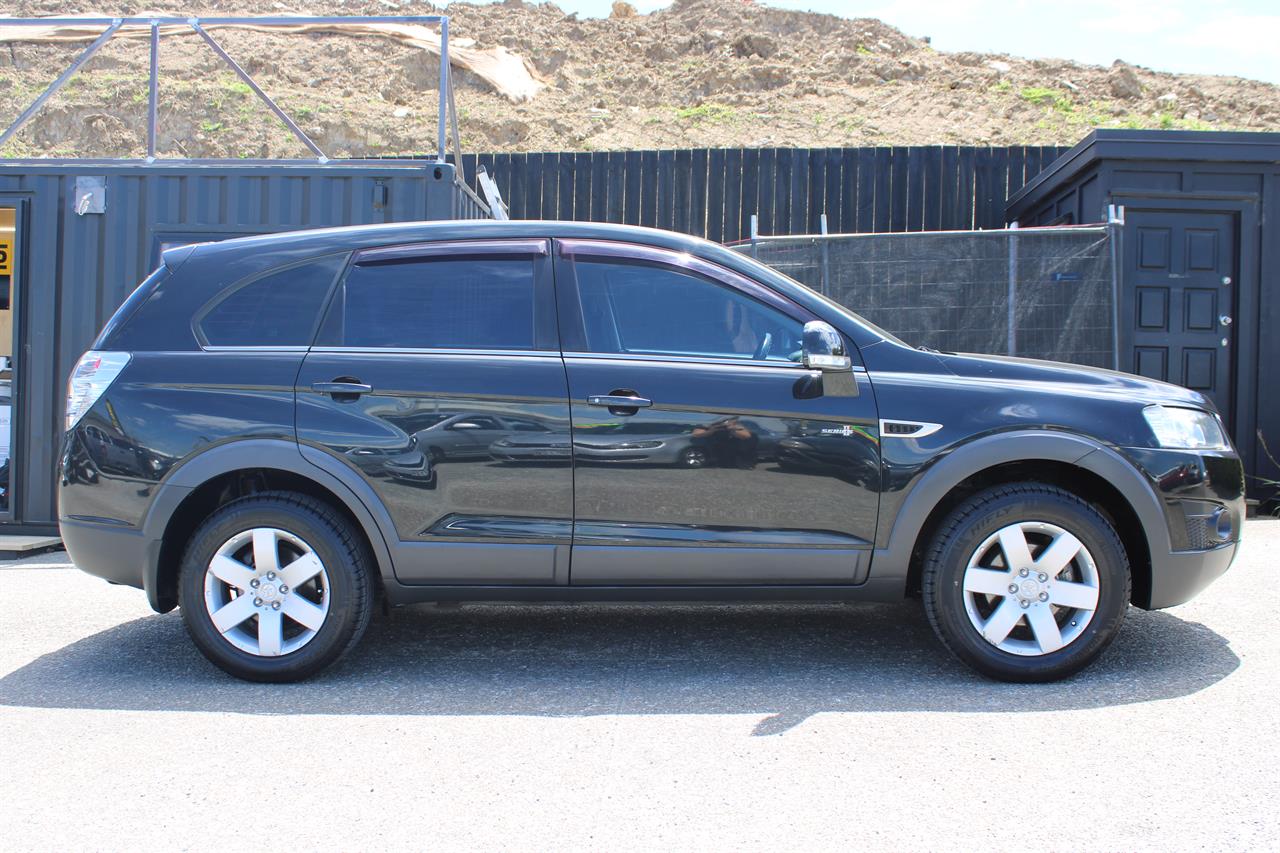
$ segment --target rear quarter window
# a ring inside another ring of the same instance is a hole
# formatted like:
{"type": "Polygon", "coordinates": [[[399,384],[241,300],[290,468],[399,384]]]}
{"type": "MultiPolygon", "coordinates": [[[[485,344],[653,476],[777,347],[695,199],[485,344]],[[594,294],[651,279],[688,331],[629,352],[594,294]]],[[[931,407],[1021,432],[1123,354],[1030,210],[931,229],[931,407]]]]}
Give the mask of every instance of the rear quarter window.
{"type": "Polygon", "coordinates": [[[221,293],[197,315],[194,325],[196,336],[201,345],[213,347],[303,347],[311,344],[323,303],[343,265],[345,256],[334,255],[274,270],[233,286],[221,293]]]}

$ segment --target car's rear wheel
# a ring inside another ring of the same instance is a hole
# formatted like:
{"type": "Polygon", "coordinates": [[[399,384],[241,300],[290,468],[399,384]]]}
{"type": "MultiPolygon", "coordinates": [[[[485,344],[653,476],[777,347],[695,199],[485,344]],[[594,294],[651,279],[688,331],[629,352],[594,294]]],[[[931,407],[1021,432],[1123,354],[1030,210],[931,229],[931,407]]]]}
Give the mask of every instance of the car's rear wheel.
{"type": "Polygon", "coordinates": [[[213,513],[197,530],[187,548],[180,571],[180,599],[184,621],[195,644],[210,661],[234,676],[253,681],[285,682],[307,678],[335,661],[358,641],[369,621],[373,595],[369,563],[365,549],[348,522],[326,505],[306,496],[289,493],[265,493],[231,502],[213,513]]]}
{"type": "Polygon", "coordinates": [[[1051,681],[1072,675],[1091,663],[1115,638],[1127,609],[1131,583],[1126,553],[1112,524],[1093,506],[1065,490],[1043,484],[1019,483],[994,488],[972,495],[953,510],[939,528],[925,555],[922,582],[926,614],[941,640],[956,656],[986,676],[1008,681],[1030,682],[1051,681]]]}

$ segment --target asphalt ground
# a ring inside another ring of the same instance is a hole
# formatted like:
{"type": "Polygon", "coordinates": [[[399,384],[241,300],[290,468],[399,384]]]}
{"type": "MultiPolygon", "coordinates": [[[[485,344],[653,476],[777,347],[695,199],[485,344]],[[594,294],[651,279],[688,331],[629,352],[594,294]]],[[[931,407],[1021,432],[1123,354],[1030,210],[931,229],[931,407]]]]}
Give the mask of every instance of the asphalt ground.
{"type": "Polygon", "coordinates": [[[0,848],[20,850],[143,849],[727,849],[744,850],[885,849],[1276,849],[1280,844],[1280,630],[1276,595],[1280,521],[1254,521],[1234,569],[1190,604],[1155,614],[1131,609],[1118,641],[1096,665],[1070,682],[1014,687],[985,681],[950,658],[934,639],[918,605],[593,605],[414,607],[377,620],[354,655],[311,682],[283,687],[233,681],[205,662],[188,642],[178,614],[151,614],[141,592],[107,585],[72,568],[62,552],[0,565],[0,848]]]}

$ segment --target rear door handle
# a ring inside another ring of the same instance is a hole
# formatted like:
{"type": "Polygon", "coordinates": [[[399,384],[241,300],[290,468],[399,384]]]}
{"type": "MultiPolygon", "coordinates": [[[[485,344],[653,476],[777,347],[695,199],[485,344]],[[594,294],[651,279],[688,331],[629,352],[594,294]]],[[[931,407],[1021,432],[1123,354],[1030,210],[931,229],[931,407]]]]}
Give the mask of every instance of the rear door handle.
{"type": "Polygon", "coordinates": [[[347,395],[356,396],[372,392],[372,386],[364,383],[343,381],[334,381],[332,382],[316,382],[312,384],[313,390],[320,393],[325,393],[333,395],[347,395]]]}
{"type": "Polygon", "coordinates": [[[652,406],[652,400],[636,396],[616,395],[589,395],[587,401],[589,405],[612,408],[629,409],[645,408],[652,406]]]}

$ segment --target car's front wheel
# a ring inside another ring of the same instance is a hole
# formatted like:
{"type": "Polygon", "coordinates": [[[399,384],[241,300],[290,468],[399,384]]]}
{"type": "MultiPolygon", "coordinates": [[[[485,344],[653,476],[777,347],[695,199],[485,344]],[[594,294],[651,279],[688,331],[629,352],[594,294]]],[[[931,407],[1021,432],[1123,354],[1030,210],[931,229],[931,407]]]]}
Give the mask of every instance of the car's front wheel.
{"type": "Polygon", "coordinates": [[[284,682],[306,678],[334,662],[360,639],[371,616],[373,591],[369,563],[365,549],[347,521],[324,504],[306,496],[289,493],[264,493],[230,502],[207,518],[190,541],[181,566],[180,601],[185,624],[198,649],[212,662],[232,675],[251,681],[284,682]]]}
{"type": "Polygon", "coordinates": [[[1044,484],[1020,483],[997,487],[973,495],[956,507],[941,524],[926,553],[921,581],[926,613],[940,639],[956,656],[986,676],[1019,683],[1051,681],[1072,675],[1091,663],[1116,637],[1128,605],[1131,583],[1126,552],[1112,524],[1096,508],[1070,492],[1044,484]]]}

